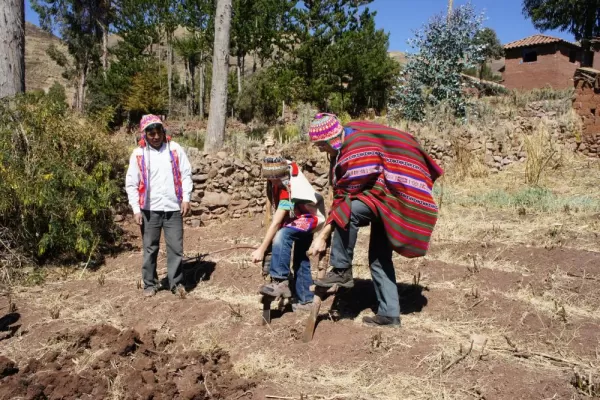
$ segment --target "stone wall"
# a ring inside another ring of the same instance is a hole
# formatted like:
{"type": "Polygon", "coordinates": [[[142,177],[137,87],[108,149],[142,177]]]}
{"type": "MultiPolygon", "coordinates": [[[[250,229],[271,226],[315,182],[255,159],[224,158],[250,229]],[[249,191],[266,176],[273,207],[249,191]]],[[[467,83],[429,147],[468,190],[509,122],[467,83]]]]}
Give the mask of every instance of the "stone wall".
{"type": "MultiPolygon", "coordinates": [[[[266,203],[266,182],[261,177],[260,161],[266,154],[266,148],[257,146],[245,152],[244,158],[224,151],[213,155],[205,154],[194,148],[187,148],[186,151],[193,167],[194,190],[191,198],[192,216],[186,219],[186,224],[196,227],[221,220],[231,218],[236,219],[257,214],[264,212],[266,203]]],[[[324,155],[314,152],[307,143],[297,143],[277,150],[272,150],[273,154],[282,154],[297,161],[304,173],[318,191],[323,192],[327,190],[328,161],[324,155]]]]}

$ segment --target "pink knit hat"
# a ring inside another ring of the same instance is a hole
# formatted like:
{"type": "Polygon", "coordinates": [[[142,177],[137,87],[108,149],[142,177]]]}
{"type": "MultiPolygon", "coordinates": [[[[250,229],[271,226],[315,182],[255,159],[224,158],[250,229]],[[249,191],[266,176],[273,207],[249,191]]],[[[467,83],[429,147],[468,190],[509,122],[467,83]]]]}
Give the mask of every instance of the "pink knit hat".
{"type": "Polygon", "coordinates": [[[309,137],[312,142],[329,141],[340,136],[343,131],[343,126],[337,117],[333,114],[319,113],[314,118],[310,125],[309,132],[309,137]]]}
{"type": "Polygon", "coordinates": [[[147,127],[154,124],[160,124],[166,131],[166,127],[165,127],[163,122],[159,116],[149,114],[147,115],[143,115],[140,122],[140,132],[144,132],[147,127]]]}

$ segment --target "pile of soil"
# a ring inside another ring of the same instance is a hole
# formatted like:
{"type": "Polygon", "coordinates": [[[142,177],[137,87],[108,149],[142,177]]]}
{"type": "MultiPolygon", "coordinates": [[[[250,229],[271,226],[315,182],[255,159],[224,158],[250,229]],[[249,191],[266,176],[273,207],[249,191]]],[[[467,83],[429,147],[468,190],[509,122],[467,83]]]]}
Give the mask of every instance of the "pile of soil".
{"type": "Polygon", "coordinates": [[[67,350],[62,352],[52,351],[37,359],[30,359],[23,368],[17,368],[11,360],[0,356],[0,398],[49,399],[105,399],[109,398],[144,399],[227,399],[240,397],[255,386],[254,382],[239,378],[232,371],[229,355],[223,351],[216,351],[211,354],[202,354],[196,351],[164,352],[164,342],[155,343],[155,331],[149,331],[140,336],[135,330],[121,331],[109,325],[98,325],[80,332],[59,334],[50,340],[51,344],[62,342],[70,343],[67,350]]]}

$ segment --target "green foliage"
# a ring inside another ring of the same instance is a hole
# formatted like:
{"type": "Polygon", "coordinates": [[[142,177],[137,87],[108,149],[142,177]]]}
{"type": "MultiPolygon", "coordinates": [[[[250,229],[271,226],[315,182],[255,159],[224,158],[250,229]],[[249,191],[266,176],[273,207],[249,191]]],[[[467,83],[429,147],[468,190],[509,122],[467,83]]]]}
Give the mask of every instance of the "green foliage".
{"type": "Polygon", "coordinates": [[[95,242],[103,247],[114,239],[114,228],[110,207],[114,205],[120,193],[123,153],[109,142],[108,135],[97,123],[74,114],[46,95],[29,94],[0,104],[0,222],[2,239],[15,251],[41,262],[54,259],[71,260],[87,258],[93,250],[95,242]]]}
{"type": "Polygon", "coordinates": [[[576,40],[582,40],[582,47],[586,50],[590,50],[590,40],[595,37],[600,36],[600,0],[523,0],[523,11],[524,15],[531,19],[536,28],[543,31],[553,29],[558,29],[572,33],[576,40]]]}
{"type": "Polygon", "coordinates": [[[54,82],[54,84],[49,88],[48,92],[48,96],[49,100],[57,104],[58,105],[62,105],[66,110],[67,105],[67,101],[65,87],[58,82],[54,82]]]}
{"type": "MultiPolygon", "coordinates": [[[[490,28],[484,28],[475,35],[474,40],[475,44],[482,47],[482,54],[484,58],[480,64],[478,77],[485,80],[484,75],[486,67],[489,71],[487,75],[490,79],[494,77],[486,62],[493,60],[498,59],[504,56],[504,50],[494,30],[490,28]]],[[[494,80],[493,78],[488,80],[494,80]]]]}
{"type": "Polygon", "coordinates": [[[147,68],[133,77],[131,85],[123,101],[123,106],[126,112],[137,114],[145,114],[149,113],[158,114],[165,114],[167,106],[167,81],[165,68],[161,69],[160,73],[155,68],[147,68]]]}
{"type": "Polygon", "coordinates": [[[291,70],[285,68],[269,67],[260,71],[245,81],[242,90],[235,103],[235,108],[241,120],[245,122],[252,120],[255,117],[267,122],[272,122],[280,115],[284,100],[289,105],[293,104],[299,97],[300,99],[304,81],[291,70]]]}
{"type": "Polygon", "coordinates": [[[426,106],[437,106],[444,104],[452,109],[456,117],[463,117],[466,113],[467,106],[464,98],[462,72],[477,65],[485,59],[485,45],[475,43],[475,36],[481,31],[483,15],[477,15],[471,5],[467,4],[456,8],[449,17],[440,13],[435,16],[415,34],[415,38],[408,41],[418,52],[409,56],[407,65],[403,71],[390,102],[390,109],[399,114],[405,119],[419,121],[424,119],[426,106]]]}

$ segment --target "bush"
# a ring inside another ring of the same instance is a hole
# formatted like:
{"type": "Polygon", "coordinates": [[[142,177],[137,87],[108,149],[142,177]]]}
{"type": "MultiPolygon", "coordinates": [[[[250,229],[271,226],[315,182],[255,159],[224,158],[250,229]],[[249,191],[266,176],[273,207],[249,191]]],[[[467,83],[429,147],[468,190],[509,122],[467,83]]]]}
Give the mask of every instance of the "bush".
{"type": "Polygon", "coordinates": [[[293,71],[274,67],[270,67],[258,72],[244,82],[241,93],[237,96],[235,107],[239,117],[244,123],[256,118],[264,122],[272,122],[280,116],[284,100],[287,108],[300,97],[299,93],[302,87],[302,80],[293,71]]]}
{"type": "Polygon", "coordinates": [[[106,122],[87,119],[72,113],[47,95],[28,94],[8,101],[0,102],[0,235],[3,245],[0,249],[0,259],[4,260],[7,253],[17,253],[40,263],[52,260],[71,261],[86,259],[93,253],[114,240],[115,233],[111,209],[118,199],[122,180],[123,153],[109,142],[109,134],[102,129],[106,122]]]}

